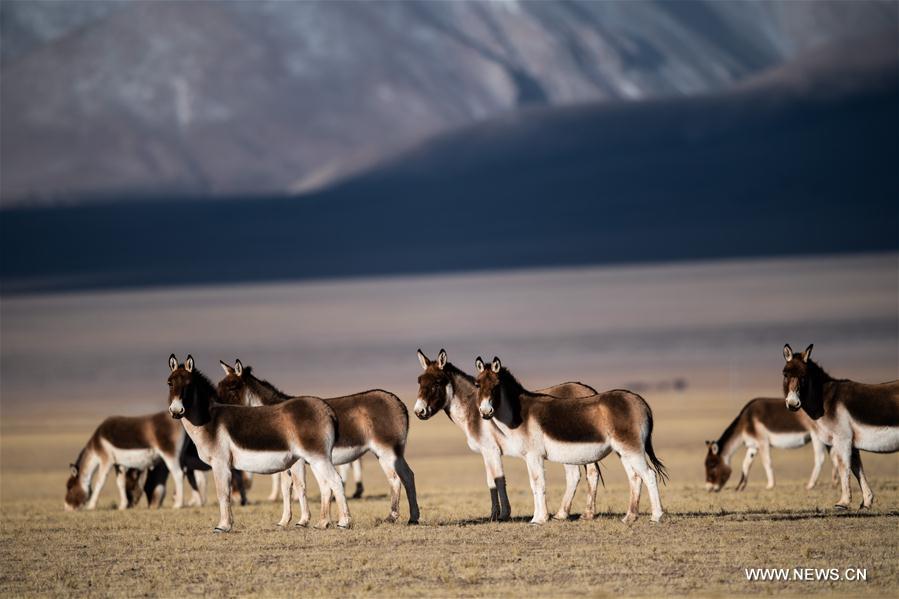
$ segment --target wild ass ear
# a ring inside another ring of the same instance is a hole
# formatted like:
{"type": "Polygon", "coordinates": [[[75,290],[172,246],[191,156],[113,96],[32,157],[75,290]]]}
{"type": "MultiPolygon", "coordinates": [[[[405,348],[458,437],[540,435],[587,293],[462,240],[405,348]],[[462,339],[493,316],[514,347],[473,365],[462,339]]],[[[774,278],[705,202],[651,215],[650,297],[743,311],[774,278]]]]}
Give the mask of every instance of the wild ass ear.
{"type": "Polygon", "coordinates": [[[447,362],[447,355],[445,349],[441,349],[437,357],[437,361],[438,367],[442,370],[445,366],[447,362]]]}
{"type": "Polygon", "coordinates": [[[475,361],[475,365],[476,369],[479,374],[485,371],[485,364],[480,356],[478,356],[475,361]]]}
{"type": "Polygon", "coordinates": [[[222,367],[226,375],[230,375],[233,371],[233,369],[227,364],[224,361],[220,360],[220,364],[222,367]]]}
{"type": "Polygon", "coordinates": [[[783,354],[786,362],[790,362],[792,360],[793,352],[789,344],[785,344],[784,348],[783,349],[783,354]]]}
{"type": "Polygon", "coordinates": [[[430,363],[430,361],[425,355],[420,348],[417,351],[417,356],[421,365],[423,369],[427,369],[430,363]]]}
{"type": "Polygon", "coordinates": [[[500,371],[502,367],[500,359],[498,357],[494,357],[492,364],[492,368],[493,372],[498,374],[500,371]]]}
{"type": "Polygon", "coordinates": [[[235,363],[234,370],[237,375],[238,376],[242,376],[242,373],[244,368],[240,360],[236,358],[235,363]]]}
{"type": "Polygon", "coordinates": [[[801,355],[803,362],[806,363],[808,362],[813,348],[813,344],[810,344],[806,349],[801,355]]]}
{"type": "Polygon", "coordinates": [[[175,355],[171,354],[169,358],[169,364],[171,371],[173,371],[177,369],[178,365],[177,359],[175,355]]]}
{"type": "Polygon", "coordinates": [[[193,372],[194,368],[194,360],[191,355],[188,355],[185,362],[185,369],[189,372],[193,372]]]}

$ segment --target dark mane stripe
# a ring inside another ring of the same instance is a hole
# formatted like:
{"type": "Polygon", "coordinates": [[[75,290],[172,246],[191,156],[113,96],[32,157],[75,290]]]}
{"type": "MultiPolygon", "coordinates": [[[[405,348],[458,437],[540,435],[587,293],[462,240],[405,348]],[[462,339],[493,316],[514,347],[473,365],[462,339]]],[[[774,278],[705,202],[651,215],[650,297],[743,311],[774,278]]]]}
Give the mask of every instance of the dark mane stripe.
{"type": "Polygon", "coordinates": [[[287,400],[294,397],[284,392],[266,380],[258,378],[253,374],[251,366],[245,366],[242,375],[250,392],[260,399],[264,403],[276,403],[287,400]]]}
{"type": "Polygon", "coordinates": [[[728,440],[732,437],[740,421],[755,400],[755,398],[746,403],[738,414],[720,436],[717,442],[719,446],[719,451],[724,448],[724,446],[728,440]]]}

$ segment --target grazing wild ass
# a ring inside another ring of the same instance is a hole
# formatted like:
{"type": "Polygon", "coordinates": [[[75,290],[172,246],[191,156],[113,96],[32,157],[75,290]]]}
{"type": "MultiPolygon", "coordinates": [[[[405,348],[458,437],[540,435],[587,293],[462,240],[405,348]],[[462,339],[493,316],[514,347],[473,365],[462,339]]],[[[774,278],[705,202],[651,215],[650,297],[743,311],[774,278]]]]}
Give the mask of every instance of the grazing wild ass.
{"type": "Polygon", "coordinates": [[[852,500],[848,473],[850,469],[859,482],[863,497],[860,509],[872,506],[873,495],[864,473],[859,450],[877,453],[891,453],[899,451],[899,381],[876,384],[864,384],[845,379],[834,379],[810,358],[813,344],[801,353],[794,353],[789,345],[784,345],[783,354],[786,362],[783,368],[783,389],[786,405],[791,411],[803,410],[815,423],[817,435],[822,442],[831,446],[831,456],[838,471],[842,495],[834,507],[847,510],[852,500]]]}
{"type": "Polygon", "coordinates": [[[756,455],[760,455],[767,478],[767,489],[773,488],[775,484],[770,452],[771,447],[786,449],[800,448],[811,442],[814,454],[814,465],[806,488],[811,489],[815,486],[827,453],[827,448],[816,435],[813,421],[805,413],[784,411],[781,398],[756,398],[748,402],[716,441],[706,441],[707,451],[705,462],[707,491],[719,492],[726,484],[731,474],[730,462],[733,454],[745,445],[747,450],[742,466],[741,477],[735,490],[740,491],[746,488],[750,467],[756,455]]]}
{"type": "MultiPolygon", "coordinates": [[[[441,349],[436,360],[430,361],[419,348],[417,355],[424,372],[418,377],[419,391],[414,411],[419,420],[427,420],[442,410],[465,433],[469,448],[473,451],[482,454],[492,506],[490,520],[507,521],[512,515],[507,493],[501,456],[510,452],[506,438],[494,424],[483,419],[479,413],[475,379],[448,362],[446,351],[441,349]]],[[[559,511],[553,516],[557,519],[567,519],[580,477],[580,467],[565,465],[566,489],[559,511]]],[[[562,398],[590,396],[597,394],[594,389],[581,383],[569,382],[541,390],[544,394],[562,398]]],[[[580,518],[589,519],[594,518],[596,491],[601,477],[598,463],[586,464],[588,488],[587,508],[580,518]]]]}
{"type": "Polygon", "coordinates": [[[526,461],[536,508],[531,523],[540,524],[548,520],[545,493],[544,460],[573,465],[596,463],[614,450],[620,457],[630,484],[630,503],[623,521],[630,522],[637,518],[642,483],[646,483],[650,496],[653,522],[659,522],[663,515],[656,476],[666,480],[667,476],[664,466],[654,453],[651,439],[653,424],[651,409],[642,397],[626,390],[614,390],[587,397],[562,399],[525,390],[496,356],[488,367],[479,356],[475,363],[478,374],[476,381],[481,417],[493,420],[504,437],[508,453],[526,461]]]}
{"type": "MultiPolygon", "coordinates": [[[[370,390],[352,395],[334,398],[300,397],[300,399],[324,401],[337,415],[337,434],[331,456],[335,465],[352,463],[369,451],[376,456],[387,478],[391,491],[390,511],[387,520],[393,522],[399,518],[401,484],[405,488],[410,511],[409,524],[416,524],[420,518],[413,473],[404,457],[409,423],[407,408],[396,395],[382,390],[370,390]]],[[[238,359],[233,367],[221,361],[225,374],[218,387],[219,395],[228,402],[249,406],[273,406],[297,399],[284,393],[271,384],[255,376],[250,366],[244,367],[238,359]]],[[[305,488],[302,475],[297,486],[301,504],[305,506],[305,488]]],[[[282,482],[282,492],[289,486],[282,482]]]]}
{"type": "Polygon", "coordinates": [[[145,470],[162,460],[173,474],[175,490],[174,509],[183,506],[183,481],[179,457],[185,437],[183,429],[169,417],[167,411],[150,415],[135,417],[116,416],[108,418],[100,424],[79,454],[75,462],[70,465],[71,474],[67,482],[66,510],[74,510],[83,507],[94,510],[109,472],[116,466],[116,477],[119,494],[118,509],[126,509],[129,505],[127,491],[128,483],[126,473],[128,469],[145,470]]]}
{"type": "MultiPolygon", "coordinates": [[[[337,420],[334,411],[323,401],[313,398],[296,398],[271,406],[253,407],[220,403],[218,394],[209,379],[196,369],[191,355],[180,365],[173,353],[169,359],[170,369],[168,403],[171,416],[182,421],[184,429],[196,445],[200,458],[212,466],[220,509],[220,521],[213,531],[219,533],[230,531],[234,525],[231,506],[232,468],[255,473],[271,474],[289,469],[295,485],[301,486],[302,463],[309,463],[320,489],[321,499],[320,519],[316,527],[325,529],[330,523],[330,505],[332,494],[336,497],[339,513],[338,528],[350,527],[350,516],[342,482],[331,460],[332,451],[336,437],[337,420]]],[[[282,487],[284,494],[284,509],[279,526],[287,526],[291,518],[290,491],[282,487]]],[[[297,525],[308,525],[308,508],[297,525]]]]}

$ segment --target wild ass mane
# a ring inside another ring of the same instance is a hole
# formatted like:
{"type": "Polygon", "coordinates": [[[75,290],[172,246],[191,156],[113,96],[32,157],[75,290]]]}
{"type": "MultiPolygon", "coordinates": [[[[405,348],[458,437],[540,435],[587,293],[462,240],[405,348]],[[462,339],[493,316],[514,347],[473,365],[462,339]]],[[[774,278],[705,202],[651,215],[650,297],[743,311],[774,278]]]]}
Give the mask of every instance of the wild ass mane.
{"type": "Polygon", "coordinates": [[[243,371],[242,378],[247,386],[248,392],[257,397],[263,404],[274,403],[287,400],[292,398],[292,396],[284,392],[266,380],[258,378],[254,375],[252,366],[244,366],[243,371]]]}

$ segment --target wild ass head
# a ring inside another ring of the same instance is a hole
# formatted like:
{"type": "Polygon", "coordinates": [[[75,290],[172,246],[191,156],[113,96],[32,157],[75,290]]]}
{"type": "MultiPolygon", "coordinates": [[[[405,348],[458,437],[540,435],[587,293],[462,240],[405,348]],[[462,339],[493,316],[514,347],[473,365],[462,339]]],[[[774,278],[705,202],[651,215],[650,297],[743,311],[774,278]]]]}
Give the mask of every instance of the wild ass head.
{"type": "Polygon", "coordinates": [[[419,389],[418,396],[414,406],[414,413],[420,420],[426,420],[446,407],[453,394],[453,387],[449,374],[444,370],[447,363],[447,355],[445,350],[441,348],[436,360],[432,361],[427,358],[421,349],[417,349],[417,355],[424,372],[418,377],[419,389]]]}
{"type": "Polygon", "coordinates": [[[81,454],[75,463],[70,464],[70,476],[67,481],[66,485],[67,489],[65,500],[65,507],[66,511],[73,511],[81,508],[86,502],[90,493],[90,481],[83,483],[80,476],[80,470],[81,454]]]}
{"type": "Polygon", "coordinates": [[[783,347],[783,353],[786,363],[783,369],[783,390],[787,408],[793,411],[798,411],[802,406],[802,398],[806,396],[809,390],[809,359],[814,344],[810,344],[802,353],[794,353],[788,343],[783,347]]]}
{"type": "Polygon", "coordinates": [[[205,424],[208,420],[210,402],[218,400],[215,389],[207,378],[195,368],[194,359],[189,354],[183,364],[179,364],[173,353],[169,359],[169,365],[171,372],[168,378],[169,393],[168,397],[169,411],[173,418],[177,419],[186,418],[195,425],[205,424]]]}
{"type": "Polygon", "coordinates": [[[717,492],[721,490],[727,482],[731,474],[732,470],[730,466],[724,462],[720,454],[720,447],[718,441],[706,441],[707,453],[705,460],[706,480],[706,490],[712,492],[717,492]]]}
{"type": "Polygon", "coordinates": [[[219,382],[217,389],[220,400],[224,403],[239,405],[247,405],[250,403],[246,399],[248,387],[244,378],[243,379],[244,367],[238,358],[233,367],[220,360],[220,363],[225,373],[225,377],[219,382]]]}
{"type": "Polygon", "coordinates": [[[500,384],[500,373],[502,369],[502,365],[499,358],[495,356],[488,368],[480,356],[478,356],[475,361],[475,365],[477,373],[476,381],[476,385],[478,392],[478,405],[481,416],[485,419],[489,419],[493,417],[498,407],[499,395],[498,391],[500,384]]]}

